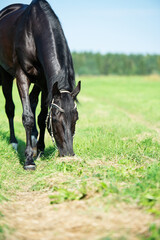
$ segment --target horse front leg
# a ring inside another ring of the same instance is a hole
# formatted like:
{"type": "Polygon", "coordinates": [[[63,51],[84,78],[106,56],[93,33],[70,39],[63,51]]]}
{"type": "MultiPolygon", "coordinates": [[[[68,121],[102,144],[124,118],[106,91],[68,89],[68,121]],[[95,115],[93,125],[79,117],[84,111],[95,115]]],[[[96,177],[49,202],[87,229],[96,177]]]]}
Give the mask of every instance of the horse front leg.
{"type": "Polygon", "coordinates": [[[30,101],[31,107],[34,117],[34,125],[32,129],[31,137],[33,152],[33,156],[36,157],[37,155],[37,141],[38,133],[36,125],[36,110],[38,102],[38,98],[41,91],[41,89],[36,85],[34,85],[32,90],[29,96],[30,97],[30,101]]]}
{"type": "Polygon", "coordinates": [[[43,91],[42,93],[41,98],[41,111],[38,117],[38,123],[40,131],[39,139],[37,145],[37,149],[39,153],[39,156],[44,153],[45,145],[44,141],[45,131],[46,125],[45,123],[48,111],[48,108],[46,102],[46,95],[43,91]]]}
{"type": "Polygon", "coordinates": [[[33,152],[31,140],[31,135],[32,129],[34,125],[34,116],[32,112],[30,103],[29,94],[29,90],[30,82],[29,80],[23,72],[22,70],[18,70],[16,75],[17,83],[17,85],[23,108],[22,120],[26,133],[26,145],[25,154],[26,158],[24,166],[25,171],[26,170],[35,170],[36,166],[33,159],[33,152]]]}

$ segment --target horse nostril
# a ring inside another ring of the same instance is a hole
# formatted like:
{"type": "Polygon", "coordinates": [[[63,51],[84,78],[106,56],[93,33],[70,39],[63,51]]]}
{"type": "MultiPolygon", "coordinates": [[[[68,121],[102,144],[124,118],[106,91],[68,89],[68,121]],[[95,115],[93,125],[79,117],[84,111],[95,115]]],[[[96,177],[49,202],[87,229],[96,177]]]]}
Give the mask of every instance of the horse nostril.
{"type": "Polygon", "coordinates": [[[59,150],[59,155],[58,153],[59,157],[64,157],[66,155],[64,153],[59,150]]]}
{"type": "Polygon", "coordinates": [[[74,154],[73,149],[59,149],[59,156],[61,157],[65,157],[66,156],[71,157],[75,156],[75,152],[74,154]]]}

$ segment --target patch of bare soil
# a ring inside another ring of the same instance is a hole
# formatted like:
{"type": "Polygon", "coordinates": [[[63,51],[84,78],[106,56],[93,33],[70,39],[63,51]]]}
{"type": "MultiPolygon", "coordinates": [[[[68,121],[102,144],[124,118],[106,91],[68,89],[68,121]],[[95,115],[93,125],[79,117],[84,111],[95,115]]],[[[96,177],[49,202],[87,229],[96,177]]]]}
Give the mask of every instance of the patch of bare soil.
{"type": "Polygon", "coordinates": [[[29,192],[19,193],[11,202],[6,202],[0,206],[0,210],[4,215],[3,220],[0,224],[6,224],[11,228],[15,230],[11,233],[6,233],[6,239],[9,240],[79,240],[99,240],[104,237],[111,236],[115,239],[123,236],[127,239],[138,239],[138,236],[142,234],[147,234],[148,226],[154,221],[154,217],[152,215],[144,213],[141,209],[137,208],[137,206],[133,206],[122,203],[115,207],[111,207],[108,211],[105,211],[105,204],[97,200],[96,197],[85,200],[66,202],[59,204],[51,205],[48,195],[51,193],[29,192]]]}

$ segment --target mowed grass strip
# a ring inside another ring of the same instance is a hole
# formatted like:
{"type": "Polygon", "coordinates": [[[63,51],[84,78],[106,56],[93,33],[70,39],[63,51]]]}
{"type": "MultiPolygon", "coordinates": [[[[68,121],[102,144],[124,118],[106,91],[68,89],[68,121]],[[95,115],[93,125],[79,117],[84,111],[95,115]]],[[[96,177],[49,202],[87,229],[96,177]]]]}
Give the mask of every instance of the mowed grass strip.
{"type": "MultiPolygon", "coordinates": [[[[4,99],[1,91],[0,113],[0,201],[10,200],[12,196],[22,191],[49,191],[48,196],[51,204],[60,204],[67,201],[80,201],[83,199],[91,199],[104,205],[104,211],[109,211],[110,208],[121,202],[138,206],[149,214],[155,215],[155,221],[160,215],[160,166],[159,162],[160,156],[160,96],[159,92],[160,86],[160,77],[151,76],[145,77],[123,77],[112,76],[108,77],[82,77],[82,90],[79,96],[80,105],[78,105],[79,115],[74,142],[74,149],[77,157],[73,158],[58,158],[56,148],[52,143],[48,133],[46,133],[46,148],[45,155],[40,159],[36,161],[37,169],[35,172],[27,172],[23,170],[24,153],[25,145],[25,132],[21,122],[22,108],[15,84],[13,94],[16,107],[15,126],[16,135],[19,141],[18,153],[14,152],[9,143],[8,121],[4,109],[4,99]]],[[[159,236],[158,226],[151,222],[151,226],[148,231],[148,235],[144,236],[149,239],[152,235],[159,236]]]]}

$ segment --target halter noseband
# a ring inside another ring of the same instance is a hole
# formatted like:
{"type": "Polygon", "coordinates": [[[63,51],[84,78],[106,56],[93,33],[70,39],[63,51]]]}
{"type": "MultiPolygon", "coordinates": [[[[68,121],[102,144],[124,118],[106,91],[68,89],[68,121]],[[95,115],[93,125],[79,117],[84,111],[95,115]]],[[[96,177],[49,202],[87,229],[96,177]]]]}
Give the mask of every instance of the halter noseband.
{"type": "MultiPolygon", "coordinates": [[[[54,103],[54,97],[51,103],[51,105],[49,111],[47,115],[46,121],[46,125],[51,136],[53,144],[54,142],[54,137],[52,123],[52,108],[55,107],[62,113],[66,112],[64,111],[65,110],[61,108],[61,107],[54,103]],[[49,119],[49,126],[47,126],[48,121],[49,119]]],[[[72,93],[66,90],[60,90],[60,93],[66,93],[70,94],[72,93]]],[[[78,108],[77,107],[76,102],[75,105],[74,109],[78,108]]]]}

